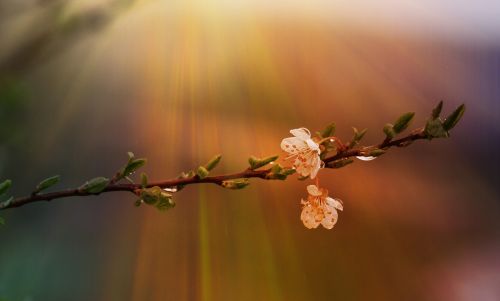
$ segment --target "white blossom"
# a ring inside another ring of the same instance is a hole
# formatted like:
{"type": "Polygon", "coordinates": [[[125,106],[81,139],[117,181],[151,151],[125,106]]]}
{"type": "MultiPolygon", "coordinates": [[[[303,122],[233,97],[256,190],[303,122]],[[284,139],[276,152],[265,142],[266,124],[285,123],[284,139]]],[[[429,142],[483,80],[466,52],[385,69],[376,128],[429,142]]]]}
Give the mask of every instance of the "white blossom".
{"type": "Polygon", "coordinates": [[[320,224],[327,229],[332,229],[338,220],[338,214],[337,210],[344,210],[340,200],[328,197],[328,192],[325,188],[320,188],[314,185],[307,186],[308,195],[307,200],[301,200],[303,207],[301,214],[301,219],[305,227],[309,229],[317,228],[320,224]]]}
{"type": "Polygon", "coordinates": [[[305,128],[300,128],[296,129],[293,129],[289,132],[295,137],[284,138],[281,143],[281,148],[290,155],[286,159],[293,160],[293,166],[299,175],[304,176],[310,176],[311,179],[315,178],[320,168],[323,168],[323,163],[320,158],[320,150],[319,146],[311,137],[309,130],[305,128]]]}

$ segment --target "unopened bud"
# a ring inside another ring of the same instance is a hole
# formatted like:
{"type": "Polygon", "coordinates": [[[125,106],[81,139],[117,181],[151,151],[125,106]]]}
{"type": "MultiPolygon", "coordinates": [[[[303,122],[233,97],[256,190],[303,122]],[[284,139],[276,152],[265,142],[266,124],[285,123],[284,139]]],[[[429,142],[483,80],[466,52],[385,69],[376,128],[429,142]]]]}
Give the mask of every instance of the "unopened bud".
{"type": "Polygon", "coordinates": [[[389,123],[384,126],[383,130],[386,135],[388,139],[392,139],[396,136],[396,132],[394,131],[393,126],[393,125],[389,123]]]}
{"type": "Polygon", "coordinates": [[[206,178],[209,174],[209,172],[205,167],[201,166],[200,165],[197,169],[196,173],[199,178],[202,179],[206,178]]]}
{"type": "Polygon", "coordinates": [[[278,159],[278,155],[275,155],[273,156],[268,157],[264,158],[259,158],[252,156],[250,157],[248,161],[250,165],[250,169],[253,170],[264,166],[278,159]]]}
{"type": "Polygon", "coordinates": [[[400,116],[393,126],[393,129],[396,134],[398,134],[405,130],[409,125],[415,114],[414,112],[409,112],[400,116]]]}
{"type": "Polygon", "coordinates": [[[227,180],[222,182],[221,186],[225,188],[232,189],[240,189],[244,188],[250,184],[248,179],[237,179],[233,180],[227,180]]]}
{"type": "Polygon", "coordinates": [[[215,156],[205,165],[205,168],[209,171],[213,169],[217,166],[220,161],[222,156],[220,154],[215,156]]]}

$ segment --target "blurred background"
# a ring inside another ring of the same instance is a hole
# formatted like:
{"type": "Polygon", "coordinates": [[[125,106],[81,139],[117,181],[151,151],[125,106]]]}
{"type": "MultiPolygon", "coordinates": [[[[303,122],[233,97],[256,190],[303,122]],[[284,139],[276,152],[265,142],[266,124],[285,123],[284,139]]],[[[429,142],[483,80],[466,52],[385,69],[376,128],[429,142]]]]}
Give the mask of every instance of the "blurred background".
{"type": "Polygon", "coordinates": [[[8,223],[0,229],[0,300],[439,300],[500,300],[500,190],[499,186],[500,62],[500,6],[497,0],[468,1],[322,0],[301,1],[197,0],[184,1],[126,0],[4,0],[0,4],[0,178],[12,178],[14,195],[28,194],[41,179],[58,173],[63,177],[59,187],[73,187],[94,176],[111,176],[127,159],[127,150],[150,160],[146,170],[152,179],[172,178],[220,153],[224,154],[218,173],[233,172],[246,168],[246,158],[280,153],[279,145],[290,129],[304,126],[314,131],[335,120],[340,138],[350,139],[352,126],[369,129],[365,143],[375,143],[383,139],[382,126],[407,111],[416,111],[414,126],[422,125],[439,99],[445,100],[445,114],[464,102],[468,108],[464,118],[447,140],[423,141],[370,162],[357,162],[344,169],[320,171],[321,184],[344,202],[344,209],[334,230],[307,230],[300,221],[300,199],[306,196],[305,183],[291,179],[285,182],[255,181],[244,191],[228,191],[211,185],[190,187],[176,194],[177,208],[163,213],[148,207],[133,208],[134,196],[124,193],[53,201],[0,212],[8,223]]]}

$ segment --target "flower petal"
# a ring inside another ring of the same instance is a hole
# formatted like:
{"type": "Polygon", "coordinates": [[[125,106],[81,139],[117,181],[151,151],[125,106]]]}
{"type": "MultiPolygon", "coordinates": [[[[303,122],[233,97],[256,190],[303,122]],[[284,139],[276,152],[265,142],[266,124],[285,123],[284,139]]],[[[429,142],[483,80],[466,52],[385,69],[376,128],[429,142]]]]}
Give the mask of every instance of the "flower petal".
{"type": "Polygon", "coordinates": [[[315,152],[308,152],[310,153],[301,154],[297,155],[293,165],[295,168],[298,174],[304,177],[311,175],[311,178],[314,178],[321,167],[321,161],[318,154],[315,152]]]}
{"type": "Polygon", "coordinates": [[[290,137],[282,140],[281,145],[281,149],[284,151],[293,155],[298,154],[307,150],[308,146],[302,139],[295,137],[290,137]]]}
{"type": "Polygon", "coordinates": [[[325,229],[332,229],[336,223],[338,219],[338,215],[337,211],[333,207],[326,205],[324,207],[324,217],[321,223],[325,229]]]}
{"type": "Polygon", "coordinates": [[[305,142],[309,148],[310,149],[314,151],[318,151],[316,152],[320,153],[320,149],[318,144],[311,139],[307,139],[306,141],[305,139],[305,142]]]}
{"type": "Polygon", "coordinates": [[[310,178],[313,179],[315,178],[320,169],[322,164],[321,164],[322,162],[319,156],[314,156],[311,163],[311,167],[310,178]]]}
{"type": "Polygon", "coordinates": [[[311,138],[310,131],[306,128],[297,128],[299,129],[294,129],[290,130],[290,133],[296,137],[302,139],[302,140],[306,140],[311,138]]]}
{"type": "Polygon", "coordinates": [[[336,209],[339,210],[343,211],[343,205],[341,200],[339,199],[334,199],[330,197],[327,197],[325,200],[327,205],[336,209]]]}
{"type": "Polygon", "coordinates": [[[308,185],[307,188],[308,193],[313,196],[321,196],[322,194],[321,190],[315,185],[308,185]]]}
{"type": "Polygon", "coordinates": [[[309,229],[317,228],[321,222],[316,220],[317,212],[316,208],[315,208],[309,204],[308,204],[303,207],[301,214],[301,217],[300,217],[305,227],[309,229]]]}
{"type": "Polygon", "coordinates": [[[297,175],[298,173],[301,177],[305,177],[309,176],[310,172],[309,168],[308,168],[304,165],[299,162],[298,164],[296,159],[296,162],[294,164],[294,168],[296,169],[297,175]]]}
{"type": "Polygon", "coordinates": [[[334,207],[338,210],[344,211],[343,210],[343,204],[341,200],[339,199],[334,199],[335,201],[335,205],[334,207]]]}

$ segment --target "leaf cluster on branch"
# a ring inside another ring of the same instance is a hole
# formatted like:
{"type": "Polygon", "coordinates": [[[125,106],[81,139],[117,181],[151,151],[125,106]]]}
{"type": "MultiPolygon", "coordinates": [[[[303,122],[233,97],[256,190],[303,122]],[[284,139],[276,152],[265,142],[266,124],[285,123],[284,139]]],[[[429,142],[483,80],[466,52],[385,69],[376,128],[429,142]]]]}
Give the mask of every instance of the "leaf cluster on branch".
{"type": "MultiPolygon", "coordinates": [[[[249,185],[252,178],[259,178],[263,180],[285,180],[291,175],[297,173],[299,180],[316,179],[315,184],[307,186],[308,197],[301,201],[302,206],[301,219],[307,228],[317,228],[320,224],[327,229],[333,228],[338,218],[338,210],[343,210],[343,203],[338,199],[329,197],[328,190],[319,186],[318,172],[323,169],[335,169],[344,167],[354,162],[354,158],[364,161],[369,161],[385,154],[391,147],[407,147],[415,141],[423,139],[447,138],[465,112],[465,105],[461,105],[445,118],[441,118],[442,100],[433,110],[425,125],[414,130],[405,136],[398,138],[409,126],[416,113],[409,112],[402,115],[393,123],[387,123],[382,130],[385,136],[381,144],[366,146],[360,144],[368,129],[359,130],[353,127],[353,137],[345,144],[340,138],[335,136],[335,124],[331,123],[313,137],[307,128],[292,129],[290,133],[294,136],[282,139],[281,149],[287,154],[281,163],[276,162],[280,156],[276,155],[263,158],[252,156],[248,159],[249,167],[241,172],[222,175],[212,175],[213,171],[221,161],[222,155],[216,155],[206,163],[186,172],[182,172],[177,178],[162,181],[150,182],[146,174],[141,172],[139,182],[133,179],[134,174],[148,162],[145,158],[136,158],[132,152],[128,153],[128,162],[110,178],[101,176],[86,181],[78,188],[48,192],[44,192],[60,182],[60,175],[49,177],[41,181],[28,196],[14,198],[6,194],[12,185],[12,181],[8,179],[0,183],[0,210],[18,207],[35,202],[78,196],[98,195],[104,193],[122,191],[130,192],[136,196],[135,206],[148,205],[163,211],[175,207],[174,194],[186,186],[194,184],[211,183],[229,189],[242,189],[249,185]]],[[[0,225],[6,221],[0,217],[0,225]]]]}

